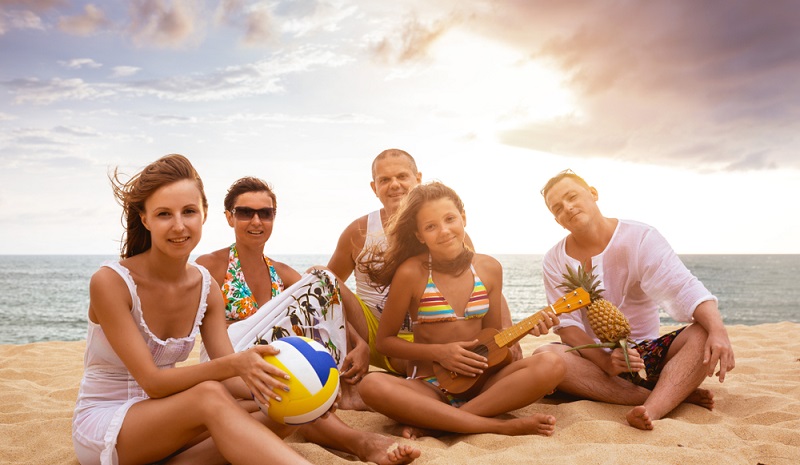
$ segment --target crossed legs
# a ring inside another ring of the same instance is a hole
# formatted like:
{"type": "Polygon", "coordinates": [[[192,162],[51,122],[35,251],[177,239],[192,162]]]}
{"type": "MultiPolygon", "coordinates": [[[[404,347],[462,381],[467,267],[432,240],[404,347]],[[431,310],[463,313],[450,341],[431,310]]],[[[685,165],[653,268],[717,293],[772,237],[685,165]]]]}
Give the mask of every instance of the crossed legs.
{"type": "Polygon", "coordinates": [[[632,383],[618,376],[610,376],[592,362],[581,357],[576,353],[566,353],[568,347],[560,344],[549,344],[537,348],[534,354],[553,352],[561,355],[567,367],[564,379],[558,386],[559,390],[581,398],[616,404],[636,406],[625,416],[630,425],[640,429],[653,429],[652,422],[664,417],[682,402],[688,401],[713,410],[713,394],[709,391],[698,388],[704,379],[706,371],[703,362],[703,352],[707,334],[701,326],[692,323],[675,338],[668,351],[665,364],[657,384],[652,391],[632,383]]]}

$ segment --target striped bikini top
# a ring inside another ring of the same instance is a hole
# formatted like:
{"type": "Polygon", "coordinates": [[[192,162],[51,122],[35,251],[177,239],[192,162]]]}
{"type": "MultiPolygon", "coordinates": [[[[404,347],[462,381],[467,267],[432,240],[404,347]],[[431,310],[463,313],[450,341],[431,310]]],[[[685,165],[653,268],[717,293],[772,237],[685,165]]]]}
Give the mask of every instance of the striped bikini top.
{"type": "Polygon", "coordinates": [[[458,316],[453,308],[446,300],[433,281],[432,276],[432,271],[429,271],[429,276],[425,290],[420,300],[416,320],[413,324],[445,322],[478,318],[483,318],[489,310],[489,300],[487,290],[471,263],[470,268],[474,278],[474,287],[465,309],[463,316],[458,316]]]}

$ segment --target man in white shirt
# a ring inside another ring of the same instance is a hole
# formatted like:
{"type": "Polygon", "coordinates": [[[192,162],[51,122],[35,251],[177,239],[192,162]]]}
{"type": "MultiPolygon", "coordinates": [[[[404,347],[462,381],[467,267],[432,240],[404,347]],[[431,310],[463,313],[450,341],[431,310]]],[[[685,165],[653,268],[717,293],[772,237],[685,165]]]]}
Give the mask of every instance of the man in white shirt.
{"type": "Polygon", "coordinates": [[[558,224],[570,232],[544,256],[543,270],[545,288],[549,301],[564,291],[559,288],[568,265],[575,269],[580,265],[599,276],[605,299],[616,305],[629,320],[632,330],[630,338],[638,345],[628,350],[633,373],[646,368],[647,380],[630,375],[621,348],[610,351],[594,348],[566,353],[567,348],[598,342],[588,323],[585,310],[560,315],[560,325],[553,327],[565,345],[553,344],[541,347],[537,351],[558,351],[568,364],[567,375],[558,390],[583,398],[635,406],[626,416],[628,423],[639,429],[652,430],[654,421],[663,417],[684,401],[693,403],[712,409],[714,404],[712,391],[698,388],[706,376],[712,377],[719,363],[718,375],[720,383],[735,365],[733,350],[717,306],[717,300],[683,264],[664,238],[652,227],[641,223],[604,217],[597,204],[598,191],[568,169],[551,179],[542,191],[547,206],[558,224]],[[687,326],[659,337],[659,308],[664,309],[675,321],[692,322],[687,326]]]}

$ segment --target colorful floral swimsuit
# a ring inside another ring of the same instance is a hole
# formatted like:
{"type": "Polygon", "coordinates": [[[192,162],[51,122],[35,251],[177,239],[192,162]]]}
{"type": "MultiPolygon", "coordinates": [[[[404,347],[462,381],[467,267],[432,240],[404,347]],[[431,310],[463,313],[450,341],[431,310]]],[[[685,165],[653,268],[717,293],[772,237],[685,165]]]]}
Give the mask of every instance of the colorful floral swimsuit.
{"type": "MultiPolygon", "coordinates": [[[[221,287],[226,304],[225,314],[227,320],[234,321],[242,320],[250,316],[258,310],[258,304],[247,283],[238,257],[238,253],[234,243],[230,248],[229,261],[227,270],[225,280],[221,287]]],[[[284,290],[284,286],[282,281],[269,259],[265,254],[264,259],[269,271],[271,283],[271,296],[274,297],[284,290]]]]}

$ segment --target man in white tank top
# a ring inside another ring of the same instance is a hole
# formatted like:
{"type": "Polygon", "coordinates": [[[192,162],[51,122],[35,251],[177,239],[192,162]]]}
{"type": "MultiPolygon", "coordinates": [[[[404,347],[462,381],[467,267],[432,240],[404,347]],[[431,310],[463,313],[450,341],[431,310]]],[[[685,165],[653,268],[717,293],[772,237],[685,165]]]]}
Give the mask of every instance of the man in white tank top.
{"type": "MultiPolygon", "coordinates": [[[[421,174],[418,170],[414,158],[405,151],[397,149],[388,149],[380,153],[372,163],[372,179],[370,186],[384,207],[353,221],[342,233],[327,267],[342,281],[346,281],[353,272],[356,280],[356,293],[361,303],[369,332],[370,364],[379,367],[396,374],[406,375],[406,361],[386,357],[375,349],[375,337],[386,297],[390,289],[387,288],[380,292],[372,286],[368,277],[358,269],[357,265],[367,259],[366,251],[372,243],[385,243],[384,227],[389,218],[398,208],[402,200],[411,189],[421,183],[421,174]]],[[[511,326],[510,312],[504,297],[502,303],[503,327],[511,326]]],[[[414,340],[408,316],[399,336],[409,340],[414,340]]],[[[521,358],[521,349],[517,343],[512,349],[512,354],[515,360],[521,358]]],[[[468,236],[467,243],[472,246],[468,236]]]]}

